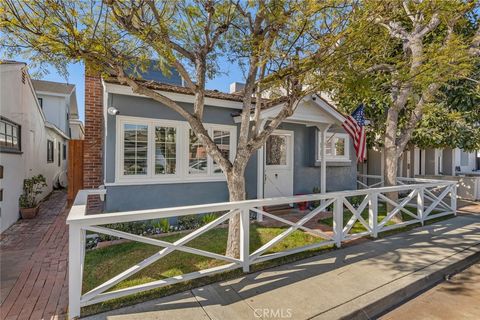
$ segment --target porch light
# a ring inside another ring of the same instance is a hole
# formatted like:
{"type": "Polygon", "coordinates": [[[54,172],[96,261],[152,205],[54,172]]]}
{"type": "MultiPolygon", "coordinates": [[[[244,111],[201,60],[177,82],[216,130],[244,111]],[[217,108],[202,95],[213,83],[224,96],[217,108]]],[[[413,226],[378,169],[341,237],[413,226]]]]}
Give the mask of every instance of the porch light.
{"type": "Polygon", "coordinates": [[[113,116],[115,116],[119,114],[120,113],[118,109],[114,107],[110,107],[107,109],[107,113],[113,116]]]}

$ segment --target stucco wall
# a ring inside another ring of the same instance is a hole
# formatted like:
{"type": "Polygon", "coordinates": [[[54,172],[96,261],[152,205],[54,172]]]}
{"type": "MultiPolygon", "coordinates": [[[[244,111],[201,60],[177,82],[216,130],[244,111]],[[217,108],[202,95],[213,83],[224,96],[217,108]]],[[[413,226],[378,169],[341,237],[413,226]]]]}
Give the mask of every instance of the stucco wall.
{"type": "Polygon", "coordinates": [[[37,174],[42,174],[46,177],[48,185],[39,197],[41,199],[52,191],[54,178],[61,172],[66,170],[66,162],[61,155],[61,163],[58,167],[57,150],[57,140],[63,144],[65,140],[56,133],[46,127],[28,80],[23,84],[21,80],[21,65],[10,65],[0,65],[0,105],[1,115],[16,123],[21,125],[21,153],[17,154],[9,153],[0,153],[0,163],[4,168],[4,178],[0,180],[1,188],[3,188],[3,200],[0,204],[1,211],[0,232],[4,231],[19,218],[18,199],[22,192],[23,180],[37,174]],[[47,163],[47,139],[54,140],[54,163],[47,163]]]}

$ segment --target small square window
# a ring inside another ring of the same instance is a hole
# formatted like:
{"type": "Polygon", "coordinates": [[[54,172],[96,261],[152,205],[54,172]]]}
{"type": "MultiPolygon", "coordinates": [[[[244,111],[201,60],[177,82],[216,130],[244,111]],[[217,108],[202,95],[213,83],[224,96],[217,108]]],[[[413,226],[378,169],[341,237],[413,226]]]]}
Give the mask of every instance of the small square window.
{"type": "MultiPolygon", "coordinates": [[[[326,136],[325,147],[326,161],[346,161],[350,160],[349,155],[349,136],[344,133],[327,133],[326,136]]],[[[322,154],[322,136],[319,131],[318,138],[318,147],[317,160],[320,161],[322,154]]]]}

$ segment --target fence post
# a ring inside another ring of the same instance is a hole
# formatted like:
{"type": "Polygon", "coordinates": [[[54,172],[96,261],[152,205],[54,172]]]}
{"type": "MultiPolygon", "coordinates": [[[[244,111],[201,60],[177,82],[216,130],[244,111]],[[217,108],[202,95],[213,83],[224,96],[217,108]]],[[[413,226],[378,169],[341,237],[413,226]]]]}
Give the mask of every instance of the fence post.
{"type": "Polygon", "coordinates": [[[343,240],[343,197],[337,197],[334,203],[333,218],[333,228],[335,243],[338,249],[341,245],[341,241],[343,240]]]}
{"type": "Polygon", "coordinates": [[[249,260],[250,256],[249,247],[249,238],[250,221],[249,217],[250,209],[242,209],[240,212],[240,259],[242,262],[243,272],[249,272],[250,261],[249,260]]]}
{"type": "Polygon", "coordinates": [[[423,227],[424,223],[424,188],[420,186],[417,195],[417,216],[423,227]]]}
{"type": "Polygon", "coordinates": [[[457,185],[456,183],[451,186],[451,191],[450,195],[451,199],[451,208],[454,213],[455,217],[457,214],[457,185]]]}
{"type": "Polygon", "coordinates": [[[72,319],[80,317],[80,304],[82,285],[83,266],[85,246],[85,231],[81,229],[81,227],[73,223],[69,225],[69,253],[68,270],[69,284],[68,282],[69,290],[69,302],[68,315],[69,319],[72,319]]]}
{"type": "Polygon", "coordinates": [[[369,195],[369,225],[371,229],[372,236],[377,239],[378,233],[377,227],[378,223],[378,193],[373,193],[369,195]]]}

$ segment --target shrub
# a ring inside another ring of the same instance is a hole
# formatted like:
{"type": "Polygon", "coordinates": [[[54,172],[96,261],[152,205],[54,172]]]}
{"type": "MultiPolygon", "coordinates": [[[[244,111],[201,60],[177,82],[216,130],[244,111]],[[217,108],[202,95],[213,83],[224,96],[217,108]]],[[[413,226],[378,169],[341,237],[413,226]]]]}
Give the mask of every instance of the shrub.
{"type": "Polygon", "coordinates": [[[209,213],[204,215],[203,214],[202,220],[203,224],[207,224],[217,219],[218,217],[219,216],[215,213],[209,213]]]}
{"type": "Polygon", "coordinates": [[[37,196],[42,193],[42,189],[47,186],[46,180],[43,175],[39,174],[28,179],[25,179],[23,185],[23,193],[19,199],[19,206],[22,208],[32,208],[36,207],[38,203],[37,196]]]}
{"type": "Polygon", "coordinates": [[[364,199],[365,196],[361,195],[357,195],[359,196],[354,196],[350,197],[349,201],[352,205],[354,208],[358,208],[360,204],[361,204],[364,199]]]}
{"type": "Polygon", "coordinates": [[[198,227],[200,225],[200,221],[197,215],[185,215],[187,216],[182,216],[178,218],[178,225],[180,230],[190,229],[194,229],[198,227]]]}
{"type": "Polygon", "coordinates": [[[165,233],[169,231],[170,227],[169,220],[168,218],[162,218],[164,219],[160,219],[159,224],[160,222],[160,230],[165,233]]]}

